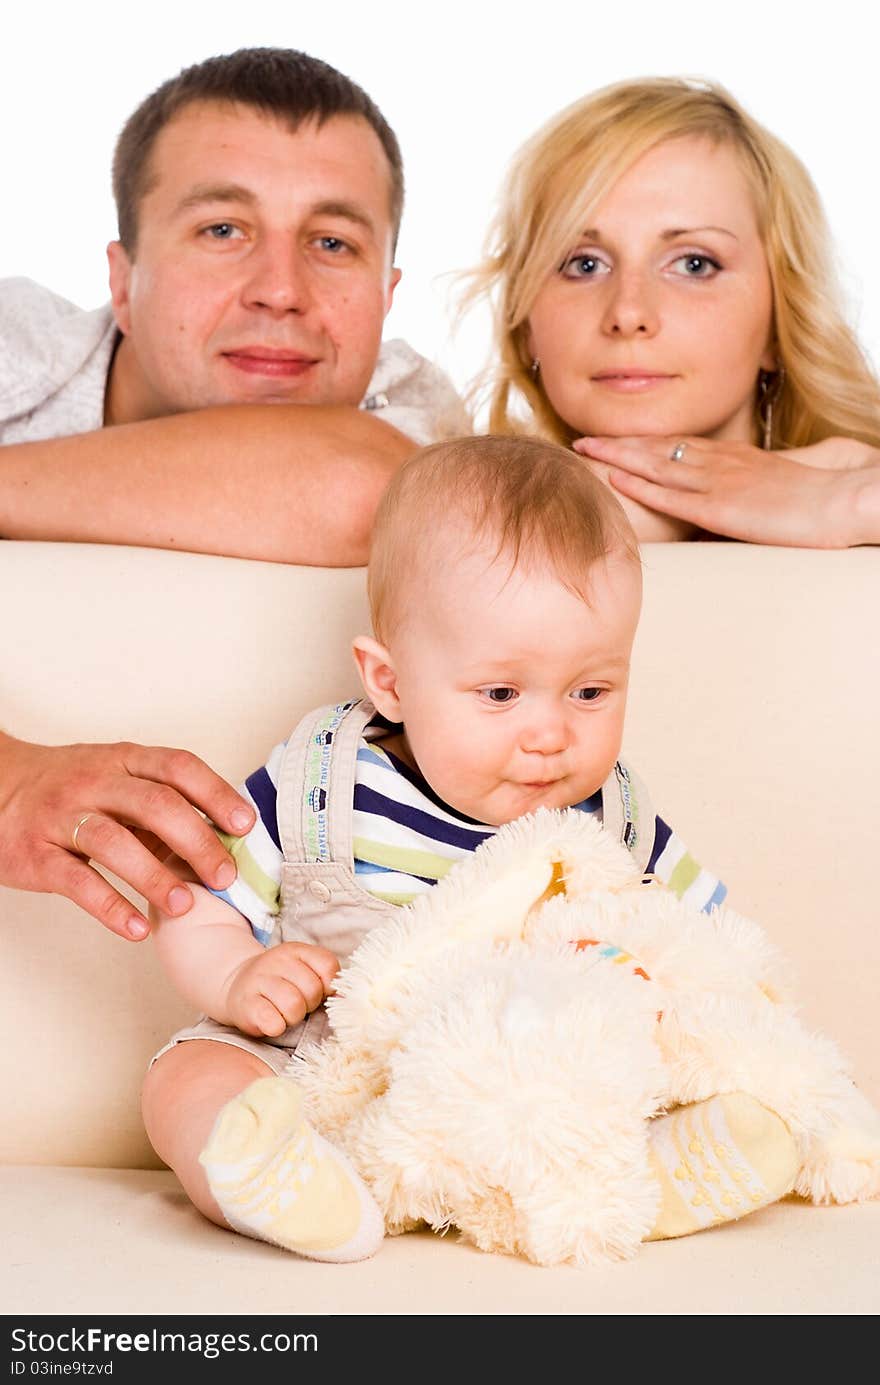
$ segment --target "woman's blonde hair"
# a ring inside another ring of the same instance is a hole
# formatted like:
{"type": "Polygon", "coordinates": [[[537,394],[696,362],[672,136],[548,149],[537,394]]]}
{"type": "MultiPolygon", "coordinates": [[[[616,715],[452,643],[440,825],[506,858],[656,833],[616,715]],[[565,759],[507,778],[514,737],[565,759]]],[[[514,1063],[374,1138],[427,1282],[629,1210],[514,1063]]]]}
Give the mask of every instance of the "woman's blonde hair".
{"type": "MultiPolygon", "coordinates": [[[[721,85],[688,79],[658,78],[617,83],[574,103],[541,128],[514,156],[489,236],[485,260],[469,276],[465,304],[486,297],[492,305],[495,360],[489,378],[489,431],[523,432],[522,402],[529,406],[534,430],[567,446],[576,434],[554,410],[533,370],[527,343],[529,314],[539,290],[579,238],[593,210],[623,174],[645,153],[668,139],[699,135],[735,148],[751,187],[772,284],[774,309],[774,349],[784,373],[768,382],[779,394],[773,401],[772,446],[803,446],[833,435],[844,435],[880,445],[880,385],[843,314],[828,227],[817,190],[802,163],[787,146],[756,122],[721,85]]],[[[757,437],[762,429],[762,397],[756,380],[755,421],[757,437]]]]}

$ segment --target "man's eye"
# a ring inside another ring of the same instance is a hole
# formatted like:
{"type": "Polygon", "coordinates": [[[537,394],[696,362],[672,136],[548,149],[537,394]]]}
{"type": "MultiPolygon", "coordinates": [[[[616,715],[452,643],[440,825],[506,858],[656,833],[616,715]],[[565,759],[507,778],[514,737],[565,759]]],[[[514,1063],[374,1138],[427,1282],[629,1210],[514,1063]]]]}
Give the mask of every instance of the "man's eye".
{"type": "Polygon", "coordinates": [[[599,699],[605,690],[599,687],[591,686],[586,686],[577,689],[573,695],[575,699],[585,702],[593,702],[599,699]]]}
{"type": "Polygon", "coordinates": [[[336,254],[349,248],[348,243],[338,237],[332,236],[321,236],[318,242],[321,248],[331,253],[336,254]]]}
{"type": "Polygon", "coordinates": [[[497,705],[504,705],[511,702],[516,699],[517,693],[513,688],[504,686],[486,688],[482,690],[483,695],[491,702],[497,705]]]}
{"type": "Polygon", "coordinates": [[[700,254],[689,254],[680,257],[674,262],[674,266],[680,266],[682,274],[686,277],[703,278],[712,278],[721,268],[720,264],[709,256],[700,254]]]}
{"type": "Polygon", "coordinates": [[[233,239],[241,235],[239,228],[230,223],[217,223],[205,228],[205,234],[211,239],[220,241],[233,239]]]}
{"type": "Polygon", "coordinates": [[[608,271],[608,266],[594,254],[577,254],[570,257],[562,264],[561,271],[564,277],[576,278],[596,277],[608,271]]]}

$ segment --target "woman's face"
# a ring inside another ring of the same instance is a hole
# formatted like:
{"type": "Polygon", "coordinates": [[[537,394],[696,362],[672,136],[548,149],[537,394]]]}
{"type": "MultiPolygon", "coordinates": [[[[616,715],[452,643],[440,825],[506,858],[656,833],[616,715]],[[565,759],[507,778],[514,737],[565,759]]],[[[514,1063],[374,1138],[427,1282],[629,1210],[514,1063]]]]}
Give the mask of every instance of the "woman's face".
{"type": "Polygon", "coordinates": [[[668,140],[641,157],[607,194],[560,265],[541,288],[529,317],[529,350],[540,363],[540,380],[555,411],[577,434],[599,436],[688,434],[753,442],[754,399],[759,369],[773,370],[771,283],[749,186],[733,148],[699,136],[668,140]]]}

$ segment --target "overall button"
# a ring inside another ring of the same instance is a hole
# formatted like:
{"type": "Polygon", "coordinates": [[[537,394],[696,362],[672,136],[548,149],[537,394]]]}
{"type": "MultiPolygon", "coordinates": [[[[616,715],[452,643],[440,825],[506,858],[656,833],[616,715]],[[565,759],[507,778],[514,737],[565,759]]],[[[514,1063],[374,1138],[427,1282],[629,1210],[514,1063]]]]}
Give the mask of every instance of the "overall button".
{"type": "Polygon", "coordinates": [[[318,879],[314,879],[309,882],[308,888],[311,895],[317,900],[323,903],[328,903],[331,898],[331,891],[325,882],[318,879]]]}

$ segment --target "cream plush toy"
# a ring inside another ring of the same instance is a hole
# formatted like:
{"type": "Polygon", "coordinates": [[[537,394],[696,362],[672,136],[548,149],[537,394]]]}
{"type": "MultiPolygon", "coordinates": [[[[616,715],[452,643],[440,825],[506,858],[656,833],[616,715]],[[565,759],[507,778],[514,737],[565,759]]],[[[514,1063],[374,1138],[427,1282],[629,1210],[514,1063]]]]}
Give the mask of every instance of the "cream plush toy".
{"type": "Polygon", "coordinates": [[[320,1132],[344,1150],[374,1194],[392,1234],[424,1224],[441,1231],[454,1226],[481,1249],[521,1254],[536,1262],[584,1264],[633,1256],[654,1223],[660,1193],[649,1163],[648,1122],[669,1107],[728,1092],[747,1092],[784,1120],[795,1140],[799,1163],[792,1190],[820,1204],[880,1196],[880,1118],[855,1087],[836,1045],[802,1025],[788,997],[784,963],[759,926],[723,906],[708,916],[682,903],[666,887],[638,876],[628,852],[588,814],[544,809],[505,826],[395,920],[371,932],[344,968],[328,1005],[333,1032],[325,1044],[299,1052],[289,1071],[304,1090],[307,1114],[320,1132]]]}

